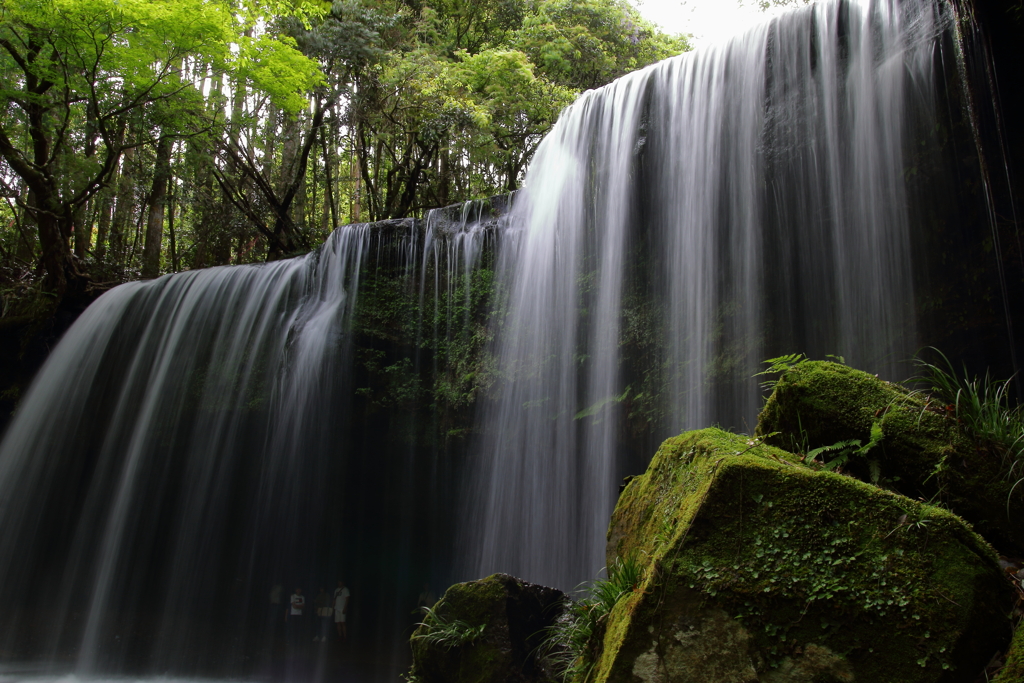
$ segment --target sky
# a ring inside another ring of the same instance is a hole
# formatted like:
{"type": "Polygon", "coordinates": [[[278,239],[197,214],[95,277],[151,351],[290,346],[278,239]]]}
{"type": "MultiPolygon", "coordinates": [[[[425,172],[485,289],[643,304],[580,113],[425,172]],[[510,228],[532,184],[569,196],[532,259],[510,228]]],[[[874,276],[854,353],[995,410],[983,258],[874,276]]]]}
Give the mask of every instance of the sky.
{"type": "Polygon", "coordinates": [[[757,6],[756,0],[630,0],[645,18],[659,25],[668,33],[692,34],[694,47],[700,47],[727,38],[780,12],[777,8],[762,12],[757,6]]]}

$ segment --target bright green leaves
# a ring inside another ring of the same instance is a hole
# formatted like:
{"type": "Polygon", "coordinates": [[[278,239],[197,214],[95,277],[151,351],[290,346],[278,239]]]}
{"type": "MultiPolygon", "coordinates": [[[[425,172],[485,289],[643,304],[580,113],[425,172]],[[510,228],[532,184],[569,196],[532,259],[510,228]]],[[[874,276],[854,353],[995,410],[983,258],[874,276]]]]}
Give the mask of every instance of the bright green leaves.
{"type": "Polygon", "coordinates": [[[643,19],[633,7],[620,0],[541,0],[536,13],[526,19],[516,38],[516,45],[529,55],[547,77],[558,83],[580,90],[597,87],[631,71],[690,49],[685,38],[664,35],[643,19]]]}
{"type": "Polygon", "coordinates": [[[297,48],[294,40],[286,36],[272,36],[264,34],[254,38],[242,37],[238,39],[238,50],[231,60],[232,70],[240,80],[265,93],[284,111],[292,113],[302,109],[307,103],[306,93],[324,82],[324,78],[315,62],[303,55],[297,48]]]}
{"type": "Polygon", "coordinates": [[[574,91],[537,76],[533,65],[526,54],[517,50],[489,49],[475,55],[460,52],[455,71],[478,109],[487,118],[480,127],[474,151],[478,155],[489,160],[496,166],[503,168],[513,177],[517,175],[541,137],[555,121],[562,108],[569,104],[575,96],[574,91]]]}
{"type": "MultiPolygon", "coordinates": [[[[53,89],[70,90],[73,101],[91,101],[101,116],[105,110],[130,108],[170,97],[199,95],[189,81],[211,73],[225,75],[270,94],[286,109],[295,111],[306,103],[302,95],[322,80],[315,63],[306,58],[289,39],[253,31],[251,26],[267,19],[252,13],[262,8],[254,4],[246,9],[234,8],[229,3],[198,0],[3,0],[3,38],[9,46],[0,59],[5,94],[24,90],[25,78],[52,81],[53,89]]],[[[314,8],[309,2],[289,3],[292,12],[311,12],[314,8]]]]}

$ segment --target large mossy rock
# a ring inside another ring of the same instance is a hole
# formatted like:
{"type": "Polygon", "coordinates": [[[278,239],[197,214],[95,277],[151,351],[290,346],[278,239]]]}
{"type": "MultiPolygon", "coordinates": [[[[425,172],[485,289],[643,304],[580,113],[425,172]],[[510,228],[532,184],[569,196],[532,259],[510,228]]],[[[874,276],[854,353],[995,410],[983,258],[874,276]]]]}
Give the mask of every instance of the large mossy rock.
{"type": "Polygon", "coordinates": [[[609,530],[608,558],[632,556],[647,565],[641,584],[616,604],[609,617],[591,680],[598,682],[673,683],[714,681],[718,683],[820,683],[854,681],[881,683],[970,682],[1008,638],[1009,591],[991,547],[955,515],[837,473],[815,470],[793,461],[795,456],[754,439],[707,428],[665,441],[645,475],[632,479],[619,499],[609,530]]]}
{"type": "Polygon", "coordinates": [[[484,579],[451,586],[411,637],[413,660],[410,680],[422,683],[537,683],[552,681],[552,675],[534,656],[544,636],[544,630],[560,616],[565,595],[559,590],[523,582],[506,574],[496,574],[484,579]]]}
{"type": "Polygon", "coordinates": [[[1008,652],[1006,658],[1005,664],[994,679],[994,683],[1024,683],[1024,622],[1018,625],[1008,652]]]}
{"type": "Polygon", "coordinates": [[[978,532],[1006,554],[1024,554],[1024,526],[1017,521],[1024,512],[1021,496],[1016,494],[1008,511],[1012,484],[1007,478],[1004,457],[996,447],[966,433],[946,406],[929,401],[926,396],[841,364],[808,360],[783,373],[760,415],[756,435],[770,435],[767,442],[794,452],[807,453],[813,449],[855,439],[868,444],[873,423],[881,427],[883,438],[865,457],[851,458],[847,470],[865,481],[871,478],[868,460],[874,460],[879,465],[880,484],[907,496],[937,501],[973,524],[978,532]]]}

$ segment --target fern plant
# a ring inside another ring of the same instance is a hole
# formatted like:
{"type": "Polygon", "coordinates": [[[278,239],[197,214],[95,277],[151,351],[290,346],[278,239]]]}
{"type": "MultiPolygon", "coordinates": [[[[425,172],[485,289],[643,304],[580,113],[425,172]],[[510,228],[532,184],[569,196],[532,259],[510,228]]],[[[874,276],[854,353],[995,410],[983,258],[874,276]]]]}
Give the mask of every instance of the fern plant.
{"type": "MultiPolygon", "coordinates": [[[[770,367],[760,372],[755,373],[754,377],[776,375],[780,376],[763,382],[759,385],[769,393],[774,390],[781,376],[804,363],[812,361],[804,353],[794,353],[762,361],[770,367]]],[[[834,354],[826,354],[826,358],[832,362],[842,365],[847,364],[843,356],[834,354]]]]}
{"type": "Polygon", "coordinates": [[[763,363],[770,366],[763,371],[755,373],[754,377],[765,376],[778,375],[778,377],[766,380],[760,384],[761,388],[769,393],[773,391],[782,375],[801,364],[810,361],[804,353],[795,353],[765,360],[763,363]]]}
{"type": "Polygon", "coordinates": [[[868,453],[881,442],[884,436],[880,421],[875,420],[871,427],[869,442],[863,446],[861,439],[846,440],[830,445],[817,448],[808,452],[805,458],[814,461],[820,456],[823,463],[823,469],[831,471],[837,470],[847,464],[852,457],[860,457],[866,459],[869,469],[869,474],[872,484],[878,485],[881,479],[881,469],[880,462],[875,458],[868,458],[868,453]]]}

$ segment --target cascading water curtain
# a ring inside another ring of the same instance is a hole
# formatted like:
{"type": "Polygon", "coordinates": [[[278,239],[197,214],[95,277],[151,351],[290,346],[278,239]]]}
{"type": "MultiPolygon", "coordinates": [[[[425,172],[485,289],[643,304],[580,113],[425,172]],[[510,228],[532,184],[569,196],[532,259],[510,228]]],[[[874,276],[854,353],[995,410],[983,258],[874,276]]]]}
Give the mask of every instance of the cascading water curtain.
{"type": "Polygon", "coordinates": [[[273,582],[300,576],[322,558],[321,525],[329,513],[328,482],[344,478],[345,458],[338,457],[344,425],[344,391],[349,370],[347,330],[370,233],[365,225],[336,231],[321,250],[306,257],[264,265],[207,269],[117,287],[88,309],[56,349],[22,404],[0,450],[0,591],[4,604],[1,650],[10,655],[64,662],[74,656],[80,671],[221,669],[228,672],[272,634],[266,596],[273,582]]]}
{"type": "Polygon", "coordinates": [[[453,507],[462,452],[431,437],[450,428],[428,409],[432,381],[460,369],[452,358],[477,344],[493,260],[499,251],[503,199],[432,212],[424,222],[410,219],[341,227],[313,254],[271,264],[214,268],[122,285],[97,300],[66,334],[26,395],[0,449],[0,664],[32,661],[90,676],[125,673],[324,678],[343,670],[363,680],[392,680],[404,669],[415,602],[425,580],[440,586],[451,572],[453,507]],[[331,590],[342,577],[352,590],[351,647],[340,652],[337,639],[295,651],[295,634],[285,629],[284,606],[295,586],[305,587],[310,605],[319,586],[331,590]],[[397,404],[389,382],[404,383],[397,404]]]}
{"type": "Polygon", "coordinates": [[[902,379],[901,365],[916,349],[911,206],[905,189],[910,167],[935,146],[937,56],[952,24],[951,10],[937,2],[819,2],[773,20],[729,42],[671,59],[584,95],[569,108],[539,148],[510,219],[516,231],[500,272],[510,294],[510,317],[495,347],[504,382],[497,400],[482,412],[479,454],[464,538],[476,550],[467,577],[503,571],[566,589],[593,577],[604,564],[605,532],[630,435],[621,429],[640,405],[653,406],[649,428],[660,437],[713,424],[751,432],[761,399],[754,375],[764,357],[792,352],[841,355],[858,367],[902,379]],[[634,358],[637,325],[658,340],[655,354],[634,358]]]}

